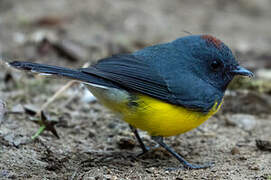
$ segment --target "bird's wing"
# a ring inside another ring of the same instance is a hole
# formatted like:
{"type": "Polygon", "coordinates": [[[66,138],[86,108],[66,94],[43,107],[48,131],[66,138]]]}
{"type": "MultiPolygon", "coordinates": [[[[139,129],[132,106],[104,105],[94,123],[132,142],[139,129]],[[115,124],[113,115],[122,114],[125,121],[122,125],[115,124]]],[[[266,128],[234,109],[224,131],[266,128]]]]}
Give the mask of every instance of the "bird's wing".
{"type": "MultiPolygon", "coordinates": [[[[197,110],[202,111],[208,111],[212,106],[214,102],[213,99],[203,100],[207,95],[203,93],[201,94],[192,92],[188,89],[191,87],[186,87],[187,83],[191,85],[191,82],[186,82],[187,78],[179,78],[177,82],[172,82],[168,79],[165,79],[166,76],[162,76],[155,67],[151,67],[147,60],[141,59],[137,56],[131,55],[118,55],[112,57],[101,60],[96,64],[88,68],[83,68],[79,69],[81,72],[97,76],[110,81],[121,87],[131,91],[135,91],[163,100],[172,104],[180,105],[186,107],[197,110]]],[[[192,82],[192,86],[195,82],[192,82]]],[[[197,91],[201,93],[201,90],[197,91]]]]}
{"type": "Polygon", "coordinates": [[[78,69],[82,72],[101,77],[107,79],[116,83],[120,86],[124,88],[129,90],[136,91],[152,96],[164,100],[169,101],[171,93],[168,89],[166,82],[163,79],[146,61],[141,60],[136,57],[132,55],[116,55],[111,57],[100,60],[98,63],[88,68],[84,68],[78,69]]]}

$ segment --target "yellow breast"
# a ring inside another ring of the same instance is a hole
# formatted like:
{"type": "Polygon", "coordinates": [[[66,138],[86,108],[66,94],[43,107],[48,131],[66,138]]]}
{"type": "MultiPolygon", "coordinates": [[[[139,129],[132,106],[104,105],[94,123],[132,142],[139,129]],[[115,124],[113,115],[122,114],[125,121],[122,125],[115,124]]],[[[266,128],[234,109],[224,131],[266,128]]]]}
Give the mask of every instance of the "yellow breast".
{"type": "Polygon", "coordinates": [[[137,128],[147,131],[150,135],[155,136],[164,136],[164,137],[176,135],[184,133],[192,129],[197,127],[218,111],[222,103],[218,107],[216,102],[212,109],[208,113],[204,113],[191,110],[178,106],[167,103],[164,102],[145,95],[138,95],[138,107],[133,110],[125,109],[122,110],[123,118],[125,121],[137,128]]]}
{"type": "Polygon", "coordinates": [[[164,137],[176,135],[184,133],[192,129],[197,127],[218,111],[222,103],[218,106],[216,102],[212,109],[208,113],[204,113],[195,111],[179,106],[174,105],[158,100],[146,95],[138,94],[123,94],[119,95],[119,92],[112,92],[110,89],[110,93],[105,93],[106,91],[97,90],[97,88],[94,92],[92,87],[91,90],[98,99],[106,106],[115,112],[116,112],[122,116],[123,120],[135,127],[148,132],[151,136],[164,136],[164,137]]]}

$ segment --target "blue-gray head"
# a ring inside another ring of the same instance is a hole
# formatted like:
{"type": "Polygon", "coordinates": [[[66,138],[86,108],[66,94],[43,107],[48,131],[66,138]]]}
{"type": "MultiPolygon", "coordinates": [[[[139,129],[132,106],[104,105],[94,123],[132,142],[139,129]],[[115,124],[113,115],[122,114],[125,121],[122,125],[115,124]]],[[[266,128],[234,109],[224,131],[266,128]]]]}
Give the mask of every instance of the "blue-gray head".
{"type": "Polygon", "coordinates": [[[239,65],[234,56],[231,50],[223,42],[216,38],[210,35],[193,35],[180,38],[172,42],[175,48],[185,57],[185,61],[189,64],[186,68],[189,68],[189,71],[191,71],[196,75],[200,77],[217,88],[223,90],[225,90],[230,81],[234,78],[235,75],[253,76],[253,73],[239,65]]]}

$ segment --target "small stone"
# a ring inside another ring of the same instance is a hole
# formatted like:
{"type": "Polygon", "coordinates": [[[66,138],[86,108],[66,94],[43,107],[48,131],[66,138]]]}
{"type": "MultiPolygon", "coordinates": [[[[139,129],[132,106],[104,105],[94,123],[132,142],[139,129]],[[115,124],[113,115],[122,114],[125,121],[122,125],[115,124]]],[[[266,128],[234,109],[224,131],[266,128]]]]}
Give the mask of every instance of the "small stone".
{"type": "Polygon", "coordinates": [[[109,123],[107,127],[110,129],[114,129],[117,125],[118,124],[114,122],[110,122],[112,123],[109,123]]]}
{"type": "Polygon", "coordinates": [[[257,148],[263,151],[271,151],[271,141],[257,139],[256,142],[256,144],[257,148]]]}
{"type": "Polygon", "coordinates": [[[250,171],[251,170],[255,170],[256,171],[260,170],[259,166],[255,164],[256,165],[253,165],[249,166],[250,171]]]}
{"type": "Polygon", "coordinates": [[[236,147],[235,147],[231,149],[231,154],[233,155],[240,154],[240,150],[236,147]]]}
{"type": "Polygon", "coordinates": [[[235,126],[236,126],[243,129],[247,131],[250,131],[254,129],[256,125],[256,120],[254,116],[253,115],[243,114],[233,114],[235,115],[230,115],[226,116],[227,123],[230,125],[235,126]]]}
{"type": "Polygon", "coordinates": [[[133,149],[134,148],[136,144],[135,143],[132,139],[125,138],[121,138],[117,143],[120,149],[133,149]]]}
{"type": "Polygon", "coordinates": [[[92,138],[95,137],[95,133],[93,131],[89,131],[88,136],[88,138],[92,138]]]}
{"type": "Polygon", "coordinates": [[[184,179],[180,177],[176,177],[176,179],[174,180],[182,180],[184,179]]]}
{"type": "Polygon", "coordinates": [[[247,160],[247,157],[243,156],[242,155],[239,159],[243,161],[247,160]]]}
{"type": "Polygon", "coordinates": [[[152,173],[150,174],[154,173],[155,169],[156,168],[152,167],[150,168],[149,168],[145,170],[147,173],[152,173]]]}

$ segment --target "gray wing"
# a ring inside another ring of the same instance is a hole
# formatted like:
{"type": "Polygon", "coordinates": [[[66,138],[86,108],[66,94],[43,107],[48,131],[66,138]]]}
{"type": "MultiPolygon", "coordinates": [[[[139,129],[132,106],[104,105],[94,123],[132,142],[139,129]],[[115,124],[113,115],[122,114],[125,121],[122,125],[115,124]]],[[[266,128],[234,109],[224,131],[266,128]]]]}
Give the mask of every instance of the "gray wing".
{"type": "MultiPolygon", "coordinates": [[[[127,90],[132,91],[139,92],[162,100],[174,104],[179,105],[193,109],[201,111],[207,111],[213,106],[215,97],[207,96],[214,94],[213,89],[206,86],[205,82],[196,82],[198,81],[188,76],[190,78],[184,77],[188,74],[177,74],[177,76],[181,78],[172,78],[168,79],[169,76],[161,76],[158,69],[150,65],[148,60],[142,59],[138,56],[130,55],[117,55],[119,56],[114,56],[100,60],[98,63],[88,68],[83,68],[79,69],[81,72],[97,76],[105,79],[110,81],[127,90]],[[193,85],[194,87],[193,91],[190,90],[193,85]],[[195,87],[198,87],[199,89],[195,91],[195,87]],[[199,85],[195,85],[195,83],[199,83],[199,85]]],[[[172,72],[168,72],[169,75],[172,72]]]]}

